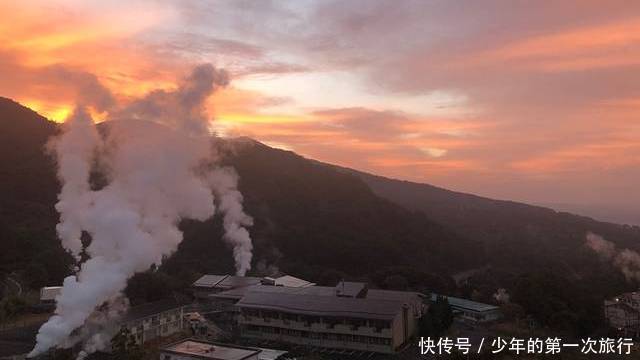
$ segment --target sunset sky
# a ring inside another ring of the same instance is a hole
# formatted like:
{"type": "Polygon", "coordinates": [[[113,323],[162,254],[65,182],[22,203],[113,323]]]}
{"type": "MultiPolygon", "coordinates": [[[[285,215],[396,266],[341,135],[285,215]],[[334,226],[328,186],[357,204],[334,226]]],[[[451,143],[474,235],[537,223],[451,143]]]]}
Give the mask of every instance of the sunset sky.
{"type": "Polygon", "coordinates": [[[294,151],[304,156],[379,174],[497,198],[547,204],[615,220],[640,222],[640,1],[305,1],[104,1],[0,1],[0,96],[10,97],[57,121],[63,121],[77,102],[91,103],[96,121],[104,118],[110,107],[142,95],[153,89],[171,89],[196,64],[209,62],[230,72],[231,84],[210,98],[212,129],[225,136],[249,136],[270,145],[294,151]]]}

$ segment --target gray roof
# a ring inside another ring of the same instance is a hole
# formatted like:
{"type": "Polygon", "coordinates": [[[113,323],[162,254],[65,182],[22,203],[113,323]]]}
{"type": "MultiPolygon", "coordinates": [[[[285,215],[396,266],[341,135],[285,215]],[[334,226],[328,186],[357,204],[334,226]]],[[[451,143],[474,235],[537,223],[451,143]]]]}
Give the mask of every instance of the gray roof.
{"type": "Polygon", "coordinates": [[[226,278],[229,275],[204,275],[200,278],[195,282],[194,282],[193,286],[200,287],[213,287],[226,278]]]}
{"type": "Polygon", "coordinates": [[[215,285],[216,288],[229,289],[259,284],[262,278],[257,277],[235,276],[227,276],[221,281],[215,285]]]}
{"type": "Polygon", "coordinates": [[[298,287],[312,286],[315,285],[315,284],[305,280],[295,277],[289,275],[286,275],[279,277],[276,279],[274,279],[277,286],[298,287]]]}
{"type": "Polygon", "coordinates": [[[196,281],[193,285],[195,287],[201,287],[221,289],[230,289],[247,286],[254,285],[260,283],[261,278],[257,277],[236,276],[230,275],[204,275],[196,281]]]}
{"type": "Polygon", "coordinates": [[[367,290],[367,284],[362,282],[352,282],[342,281],[335,287],[337,296],[352,297],[360,297],[364,295],[367,290]]]}
{"type": "Polygon", "coordinates": [[[207,295],[211,298],[216,299],[233,299],[238,300],[242,298],[248,290],[249,289],[255,286],[265,286],[263,285],[254,285],[252,286],[244,287],[223,291],[216,293],[207,295]]]}
{"type": "Polygon", "coordinates": [[[390,320],[394,318],[401,310],[404,305],[422,301],[417,293],[407,292],[376,290],[370,290],[365,298],[361,298],[336,296],[336,288],[330,287],[313,286],[301,288],[294,288],[271,286],[253,286],[248,289],[237,305],[242,308],[256,308],[287,312],[304,315],[321,316],[332,316],[390,320]]]}
{"type": "Polygon", "coordinates": [[[437,296],[442,296],[446,297],[451,307],[456,309],[460,309],[473,311],[478,312],[482,312],[498,310],[499,308],[498,306],[482,303],[477,302],[465,299],[447,296],[432,293],[431,298],[432,302],[436,300],[437,296]]]}
{"type": "Polygon", "coordinates": [[[257,348],[262,351],[258,354],[258,360],[275,360],[283,358],[288,352],[286,351],[273,349],[261,348],[257,348]]]}

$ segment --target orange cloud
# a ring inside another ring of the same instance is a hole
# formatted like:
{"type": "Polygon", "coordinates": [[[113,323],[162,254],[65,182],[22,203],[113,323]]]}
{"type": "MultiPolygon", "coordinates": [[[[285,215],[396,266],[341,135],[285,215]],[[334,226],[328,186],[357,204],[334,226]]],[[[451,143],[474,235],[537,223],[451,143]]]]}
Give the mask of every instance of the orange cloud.
{"type": "MultiPolygon", "coordinates": [[[[276,3],[239,8],[233,1],[212,8],[161,2],[137,3],[32,0],[30,2],[0,2],[0,95],[11,97],[60,122],[79,100],[103,109],[110,103],[121,104],[156,89],[171,89],[193,63],[212,62],[242,79],[209,99],[208,110],[217,119],[211,127],[223,135],[246,135],[318,159],[386,175],[497,194],[510,187],[526,194],[534,178],[570,181],[574,175],[597,171],[626,175],[637,164],[640,104],[637,69],[640,65],[640,18],[616,10],[611,13],[585,5],[578,13],[569,5],[529,12],[525,6],[504,7],[506,17],[484,17],[477,12],[429,11],[427,2],[382,10],[373,5],[366,26],[354,28],[347,25],[361,22],[354,5],[333,3],[329,13],[307,13],[290,19],[291,27],[302,31],[280,31],[271,26],[293,10],[280,8],[276,3]],[[435,93],[459,95],[463,102],[444,99],[441,104],[426,95],[435,93]],[[295,71],[297,81],[269,81],[295,71]],[[451,107],[463,106],[465,111],[446,111],[451,107]],[[390,26],[389,19],[407,20],[390,26]],[[437,24],[427,30],[422,24],[437,24]]],[[[589,183],[583,176],[576,181],[589,183]]]]}
{"type": "Polygon", "coordinates": [[[530,68],[545,71],[569,71],[633,65],[640,65],[640,17],[629,20],[601,25],[570,29],[555,33],[526,38],[496,49],[473,56],[470,61],[464,60],[460,64],[488,65],[497,62],[507,62],[521,68],[530,68]]]}
{"type": "Polygon", "coordinates": [[[155,88],[173,86],[173,80],[168,78],[168,67],[153,58],[151,53],[142,45],[135,46],[132,38],[166,19],[169,14],[160,8],[142,8],[135,6],[127,11],[120,8],[106,6],[100,11],[82,11],[77,8],[72,10],[54,2],[31,6],[18,2],[5,2],[0,5],[0,71],[4,83],[0,85],[1,92],[22,102],[31,104],[46,116],[59,122],[82,94],[71,90],[76,84],[75,74],[97,74],[96,80],[119,97],[139,96],[155,88]],[[52,80],[49,75],[55,68],[62,69],[71,78],[52,80]],[[15,88],[26,86],[29,90],[20,90],[15,88]]]}

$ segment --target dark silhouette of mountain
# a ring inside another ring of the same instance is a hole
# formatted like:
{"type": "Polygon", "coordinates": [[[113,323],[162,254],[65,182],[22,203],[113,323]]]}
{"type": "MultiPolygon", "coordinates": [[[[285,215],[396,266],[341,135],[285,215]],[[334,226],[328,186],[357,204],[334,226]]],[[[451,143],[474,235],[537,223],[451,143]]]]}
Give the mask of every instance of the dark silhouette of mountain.
{"type": "MultiPolygon", "coordinates": [[[[595,232],[623,248],[639,249],[640,228],[603,222],[546,208],[464,194],[428,185],[389,179],[306,159],[292,152],[274,149],[250,139],[214,140],[226,165],[232,165],[240,176],[239,187],[243,195],[246,211],[255,218],[251,232],[255,248],[252,275],[267,275],[275,271],[287,272],[321,284],[333,285],[342,278],[363,279],[382,287],[430,290],[490,301],[497,288],[506,287],[517,302],[541,324],[582,334],[603,325],[601,310],[602,299],[636,287],[638,283],[628,283],[610,262],[603,261],[584,245],[586,232],[595,232]],[[467,283],[456,285],[450,276],[464,271],[471,276],[467,283]]],[[[13,101],[0,98],[0,278],[11,273],[29,287],[59,284],[72,270],[74,261],[61,247],[55,232],[58,216],[54,208],[59,187],[56,177],[54,159],[45,152],[47,140],[58,132],[58,125],[13,101]]],[[[134,303],[159,299],[183,287],[202,273],[228,273],[233,271],[232,252],[222,240],[223,231],[220,216],[204,222],[183,220],[184,239],[176,253],[166,259],[159,270],[139,274],[130,281],[127,293],[134,303]]]]}
{"type": "MultiPolygon", "coordinates": [[[[245,198],[245,207],[256,221],[251,231],[255,246],[254,271],[267,273],[275,268],[308,277],[365,276],[400,267],[441,274],[488,266],[517,274],[533,268],[555,268],[579,278],[586,268],[592,268],[596,257],[584,245],[585,232],[592,231],[623,247],[638,249],[640,228],[601,222],[588,218],[515,202],[494,200],[455,192],[428,185],[390,179],[325,164],[304,158],[292,152],[275,149],[249,139],[217,141],[226,164],[234,166],[240,175],[239,187],[245,198]]],[[[55,235],[55,227],[58,217],[53,207],[58,189],[53,158],[45,153],[46,140],[58,131],[58,126],[32,111],[8,99],[0,99],[0,239],[0,272],[20,270],[37,285],[59,281],[69,270],[72,261],[60,247],[55,235]]],[[[233,267],[230,249],[220,240],[222,231],[220,218],[203,222],[183,221],[185,238],[178,251],[164,265],[169,272],[189,278],[200,272],[229,272],[233,267]]]]}
{"type": "Polygon", "coordinates": [[[603,222],[586,217],[558,211],[547,208],[510,201],[496,200],[474,195],[452,191],[427,184],[391,179],[353,170],[337,167],[341,171],[356,175],[362,179],[376,195],[391,201],[408,209],[422,212],[429,218],[456,231],[461,236],[483,242],[491,266],[500,266],[521,267],[523,263],[531,267],[538,265],[543,266],[553,259],[570,263],[579,259],[579,255],[594,256],[584,245],[586,232],[593,232],[601,235],[621,247],[636,249],[640,248],[640,227],[603,222]]]}
{"type": "Polygon", "coordinates": [[[55,174],[54,162],[45,152],[45,145],[48,138],[56,133],[58,127],[33,111],[5,98],[0,98],[0,274],[20,270],[27,279],[39,279],[28,285],[38,286],[48,283],[60,282],[62,276],[68,274],[72,259],[61,248],[55,233],[55,225],[59,218],[53,206],[56,200],[58,185],[55,174]]]}
{"type": "MultiPolygon", "coordinates": [[[[453,231],[431,221],[423,213],[411,211],[377,196],[358,177],[333,170],[292,153],[274,149],[247,139],[217,142],[227,163],[235,167],[240,176],[240,189],[244,196],[246,211],[254,217],[255,223],[251,230],[255,248],[255,271],[270,272],[275,266],[281,270],[317,278],[321,276],[363,276],[384,268],[402,266],[439,273],[447,273],[479,265],[484,261],[480,244],[457,235],[453,231]],[[454,255],[462,260],[457,262],[449,261],[454,255]],[[467,256],[456,255],[462,248],[467,256]]],[[[54,206],[59,186],[55,176],[55,164],[53,158],[44,152],[48,138],[56,134],[58,126],[26,108],[10,100],[4,99],[0,103],[0,165],[0,186],[2,211],[0,216],[0,264],[4,272],[22,271],[34,286],[57,283],[69,272],[71,260],[60,247],[55,235],[55,225],[58,219],[54,206]],[[52,258],[46,261],[36,254],[43,253],[52,258]]],[[[231,251],[221,239],[221,220],[217,217],[206,222],[184,221],[181,225],[186,237],[176,254],[166,261],[165,268],[170,272],[188,278],[199,272],[230,272],[233,268],[231,251]]]]}

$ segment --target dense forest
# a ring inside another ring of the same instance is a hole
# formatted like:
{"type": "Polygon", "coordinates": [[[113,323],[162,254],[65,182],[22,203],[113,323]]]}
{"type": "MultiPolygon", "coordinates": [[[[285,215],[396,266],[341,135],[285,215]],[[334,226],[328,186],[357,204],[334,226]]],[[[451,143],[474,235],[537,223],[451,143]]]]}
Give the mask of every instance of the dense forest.
{"type": "MultiPolygon", "coordinates": [[[[255,219],[251,231],[255,249],[252,275],[270,275],[277,272],[288,273],[322,284],[333,284],[341,279],[363,279],[378,287],[436,292],[467,297],[489,302],[498,288],[505,288],[523,312],[535,318],[540,324],[574,333],[587,333],[602,326],[601,300],[622,291],[636,288],[637,284],[627,282],[619,272],[584,246],[584,236],[588,230],[598,233],[622,247],[638,249],[639,228],[600,222],[587,218],[523,204],[492,200],[433,187],[377,177],[316,162],[286,151],[271,148],[250,139],[213,140],[226,164],[234,167],[238,172],[246,210],[255,219]],[[480,269],[457,285],[452,276],[460,271],[480,269]]],[[[54,207],[59,186],[55,174],[55,161],[45,150],[47,139],[58,131],[58,126],[15,102],[0,97],[0,279],[10,274],[31,288],[57,284],[74,270],[73,260],[60,246],[55,233],[57,217],[54,207]]],[[[166,259],[160,267],[138,275],[131,280],[127,293],[134,303],[156,299],[181,289],[203,273],[228,273],[234,271],[231,251],[221,239],[222,229],[221,219],[216,217],[205,222],[185,220],[181,225],[185,237],[177,252],[166,259]]]]}

